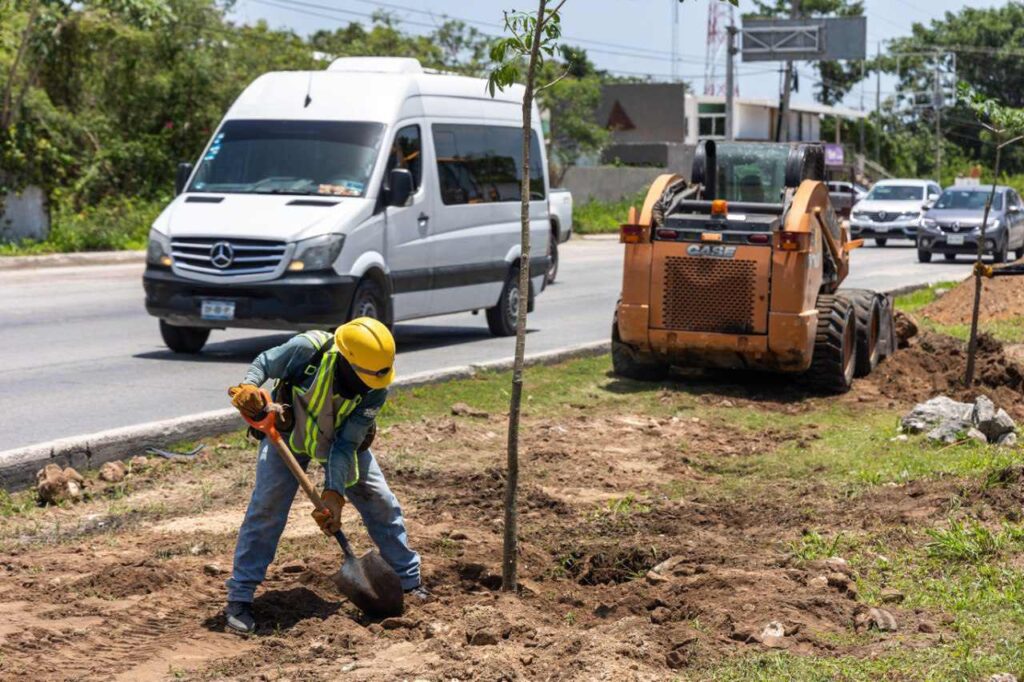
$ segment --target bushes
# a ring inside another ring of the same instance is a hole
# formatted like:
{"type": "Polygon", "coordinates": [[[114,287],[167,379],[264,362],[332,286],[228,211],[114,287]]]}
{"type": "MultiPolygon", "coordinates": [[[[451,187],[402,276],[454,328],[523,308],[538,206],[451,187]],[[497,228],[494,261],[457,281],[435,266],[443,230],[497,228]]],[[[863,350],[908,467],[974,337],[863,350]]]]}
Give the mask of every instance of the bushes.
{"type": "Polygon", "coordinates": [[[63,252],[144,249],[150,226],[169,201],[169,196],[155,199],[143,199],[127,197],[105,197],[94,205],[77,210],[67,200],[56,199],[51,206],[51,231],[48,239],[42,242],[23,242],[19,244],[0,244],[0,255],[18,255],[63,252]]]}
{"type": "Polygon", "coordinates": [[[575,231],[581,234],[614,233],[618,231],[621,224],[627,221],[629,208],[635,206],[639,212],[646,197],[646,189],[631,197],[624,198],[616,202],[609,202],[593,200],[577,205],[574,209],[573,223],[575,231]]]}

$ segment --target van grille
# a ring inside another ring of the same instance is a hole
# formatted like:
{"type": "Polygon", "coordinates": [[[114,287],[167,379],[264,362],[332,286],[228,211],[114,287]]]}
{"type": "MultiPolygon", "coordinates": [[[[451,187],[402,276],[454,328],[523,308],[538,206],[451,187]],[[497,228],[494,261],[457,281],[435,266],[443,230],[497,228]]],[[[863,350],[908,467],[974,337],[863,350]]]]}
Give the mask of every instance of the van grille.
{"type": "Polygon", "coordinates": [[[702,258],[668,257],[665,261],[665,273],[662,305],[664,328],[675,330],[726,333],[752,333],[755,325],[756,275],[756,261],[702,258]]]}
{"type": "Polygon", "coordinates": [[[278,269],[285,254],[286,246],[284,242],[268,240],[205,238],[190,237],[171,241],[172,257],[176,268],[185,271],[221,276],[264,274],[273,273],[278,269]]]}

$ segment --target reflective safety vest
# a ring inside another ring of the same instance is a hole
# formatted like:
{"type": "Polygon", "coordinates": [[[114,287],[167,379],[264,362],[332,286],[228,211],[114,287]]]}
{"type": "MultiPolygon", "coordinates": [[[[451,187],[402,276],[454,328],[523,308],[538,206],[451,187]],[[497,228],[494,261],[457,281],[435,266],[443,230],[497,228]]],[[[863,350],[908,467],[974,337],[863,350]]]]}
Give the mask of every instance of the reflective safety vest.
{"type": "MultiPolygon", "coordinates": [[[[301,334],[312,343],[318,355],[329,342],[332,346],[323,353],[318,366],[307,366],[306,373],[315,372],[312,382],[305,390],[296,384],[292,385],[291,396],[294,419],[294,426],[289,439],[290,446],[295,453],[309,456],[322,464],[326,462],[335,437],[336,431],[362,400],[361,395],[348,399],[334,393],[333,386],[336,363],[341,355],[333,342],[333,335],[319,330],[301,334]]],[[[355,480],[358,480],[358,459],[356,457],[355,480]]]]}

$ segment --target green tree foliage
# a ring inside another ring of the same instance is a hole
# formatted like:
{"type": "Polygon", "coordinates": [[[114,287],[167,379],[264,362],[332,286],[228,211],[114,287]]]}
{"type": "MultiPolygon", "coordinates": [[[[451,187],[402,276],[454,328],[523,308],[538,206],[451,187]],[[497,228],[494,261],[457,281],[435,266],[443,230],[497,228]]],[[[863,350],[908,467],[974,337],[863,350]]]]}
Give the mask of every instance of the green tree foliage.
{"type": "Polygon", "coordinates": [[[539,105],[550,114],[550,127],[547,138],[550,150],[549,161],[552,185],[560,185],[567,169],[576,163],[579,156],[596,154],[607,143],[609,132],[595,121],[594,112],[601,102],[601,86],[605,79],[603,74],[596,70],[583,51],[562,46],[562,60],[554,59],[547,61],[541,66],[539,80],[553,85],[538,92],[539,105]]]}
{"type": "MultiPolygon", "coordinates": [[[[890,53],[919,53],[901,57],[898,61],[893,57],[884,58],[877,67],[899,76],[899,88],[902,93],[927,92],[933,88],[936,58],[949,61],[953,52],[956,56],[956,77],[981,96],[997,99],[1009,107],[1024,107],[1024,3],[1012,2],[997,7],[985,8],[966,7],[957,12],[948,12],[940,19],[914,24],[910,36],[894,40],[889,46],[890,53]]],[[[945,149],[953,152],[949,165],[953,174],[979,162],[990,168],[994,165],[995,148],[985,130],[976,118],[968,100],[959,97],[943,111],[943,127],[947,142],[945,149]]],[[[894,112],[889,123],[890,128],[900,127],[924,135],[933,128],[933,119],[924,112],[911,110],[908,96],[892,104],[900,113],[894,112]]],[[[1005,172],[1015,174],[1024,173],[1024,148],[1006,148],[1002,154],[1001,166],[1005,172]]]]}
{"type": "MultiPolygon", "coordinates": [[[[845,17],[862,16],[864,12],[863,0],[753,0],[757,11],[751,16],[772,17],[790,17],[794,2],[799,2],[799,11],[801,16],[814,17],[845,17]]],[[[815,85],[815,98],[824,104],[833,105],[841,101],[862,78],[861,64],[857,61],[820,61],[813,64],[819,75],[818,81],[815,85]]]]}

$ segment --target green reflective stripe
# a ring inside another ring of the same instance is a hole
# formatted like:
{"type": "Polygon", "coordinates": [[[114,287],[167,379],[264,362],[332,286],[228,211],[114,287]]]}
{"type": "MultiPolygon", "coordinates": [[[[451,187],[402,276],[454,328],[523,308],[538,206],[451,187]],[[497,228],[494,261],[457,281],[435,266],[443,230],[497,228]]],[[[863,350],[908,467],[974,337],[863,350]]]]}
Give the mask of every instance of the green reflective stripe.
{"type": "Polygon", "coordinates": [[[354,478],[344,484],[346,488],[351,487],[358,483],[359,477],[359,472],[358,453],[353,451],[353,460],[354,478]]]}
{"type": "Polygon", "coordinates": [[[310,403],[307,416],[307,452],[315,455],[317,451],[317,445],[319,433],[318,422],[331,383],[330,378],[333,374],[334,365],[337,355],[329,352],[324,358],[318,375],[313,397],[310,403]]]}

